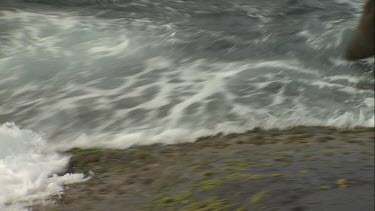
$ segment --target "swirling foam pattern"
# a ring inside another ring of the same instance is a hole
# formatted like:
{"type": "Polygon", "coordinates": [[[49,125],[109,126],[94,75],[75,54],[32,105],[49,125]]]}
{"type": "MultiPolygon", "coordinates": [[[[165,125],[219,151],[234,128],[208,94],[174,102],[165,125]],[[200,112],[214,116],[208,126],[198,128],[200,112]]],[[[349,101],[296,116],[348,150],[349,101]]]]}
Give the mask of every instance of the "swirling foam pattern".
{"type": "Polygon", "coordinates": [[[2,40],[0,50],[0,122],[13,122],[39,132],[50,140],[58,141],[79,140],[80,145],[119,147],[157,142],[168,142],[192,140],[200,135],[222,132],[236,132],[259,126],[268,128],[299,125],[360,126],[373,126],[374,115],[373,64],[369,63],[355,64],[345,62],[340,58],[346,42],[357,20],[361,4],[351,1],[255,1],[251,4],[244,1],[94,1],[27,1],[30,3],[10,3],[1,11],[0,22],[5,31],[0,34],[2,40]]]}

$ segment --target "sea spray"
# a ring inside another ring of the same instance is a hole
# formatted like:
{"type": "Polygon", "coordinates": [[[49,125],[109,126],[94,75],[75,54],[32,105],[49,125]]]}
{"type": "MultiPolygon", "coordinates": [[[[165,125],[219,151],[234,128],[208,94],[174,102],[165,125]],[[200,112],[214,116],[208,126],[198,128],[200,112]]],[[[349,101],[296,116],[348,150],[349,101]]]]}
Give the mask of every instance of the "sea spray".
{"type": "Polygon", "coordinates": [[[38,203],[44,202],[52,195],[61,194],[63,190],[63,185],[71,183],[85,181],[84,174],[68,174],[61,176],[55,175],[63,171],[69,161],[69,157],[58,153],[51,148],[46,141],[42,139],[39,135],[29,130],[23,130],[19,128],[13,123],[5,123],[0,128],[0,210],[21,210],[28,206],[38,203]]]}

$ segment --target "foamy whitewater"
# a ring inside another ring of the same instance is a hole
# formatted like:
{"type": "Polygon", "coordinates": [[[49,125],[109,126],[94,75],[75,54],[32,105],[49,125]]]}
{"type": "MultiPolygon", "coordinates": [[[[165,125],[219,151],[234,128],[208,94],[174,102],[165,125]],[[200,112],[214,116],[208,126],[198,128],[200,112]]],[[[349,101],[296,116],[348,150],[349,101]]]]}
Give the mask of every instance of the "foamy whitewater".
{"type": "Polygon", "coordinates": [[[60,194],[63,192],[62,185],[84,181],[84,175],[80,174],[68,174],[61,176],[56,175],[64,168],[69,159],[67,156],[63,156],[57,153],[52,149],[47,144],[40,136],[29,130],[21,130],[13,124],[8,123],[0,126],[0,187],[0,210],[23,210],[25,206],[29,206],[37,202],[42,203],[49,195],[60,194]]]}
{"type": "Polygon", "coordinates": [[[63,184],[85,180],[83,175],[55,175],[64,171],[69,158],[56,151],[80,147],[128,148],[132,145],[192,141],[197,137],[219,133],[241,132],[255,127],[272,128],[284,128],[294,126],[374,127],[374,58],[357,63],[351,63],[342,59],[346,45],[357,23],[363,2],[348,0],[279,0],[197,0],[193,1],[165,0],[139,0],[0,0],[0,124],[4,124],[0,129],[0,209],[21,209],[28,205],[45,201],[49,196],[61,193],[63,184]]]}

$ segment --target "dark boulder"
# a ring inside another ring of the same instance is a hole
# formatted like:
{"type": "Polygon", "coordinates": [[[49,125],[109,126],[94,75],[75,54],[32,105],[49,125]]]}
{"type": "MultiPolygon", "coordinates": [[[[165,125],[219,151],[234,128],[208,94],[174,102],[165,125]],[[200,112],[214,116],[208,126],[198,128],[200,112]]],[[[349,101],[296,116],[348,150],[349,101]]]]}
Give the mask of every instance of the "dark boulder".
{"type": "Polygon", "coordinates": [[[368,0],[363,10],[363,13],[358,26],[356,30],[353,35],[346,52],[346,59],[351,60],[355,60],[367,58],[375,55],[374,30],[374,4],[375,0],[368,0]]]}

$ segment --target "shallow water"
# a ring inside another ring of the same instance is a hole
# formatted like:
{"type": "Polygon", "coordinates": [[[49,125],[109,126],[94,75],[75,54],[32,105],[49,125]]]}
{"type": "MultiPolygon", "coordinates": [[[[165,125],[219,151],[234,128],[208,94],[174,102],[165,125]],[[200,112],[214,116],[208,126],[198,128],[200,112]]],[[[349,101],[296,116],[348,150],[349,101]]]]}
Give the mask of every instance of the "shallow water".
{"type": "Polygon", "coordinates": [[[354,64],[344,61],[342,57],[346,44],[357,22],[362,5],[361,1],[303,0],[264,1],[218,0],[183,1],[173,0],[148,1],[96,0],[37,0],[2,0],[0,6],[0,123],[13,122],[22,128],[34,131],[41,135],[52,149],[68,149],[74,147],[110,147],[125,148],[135,144],[148,144],[157,142],[174,143],[220,132],[240,132],[254,127],[279,128],[300,125],[313,125],[343,127],[374,127],[374,69],[373,60],[354,64]]]}

